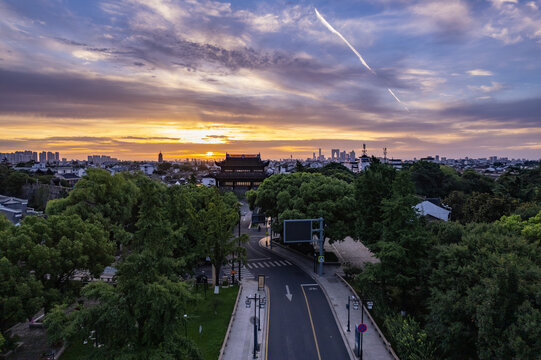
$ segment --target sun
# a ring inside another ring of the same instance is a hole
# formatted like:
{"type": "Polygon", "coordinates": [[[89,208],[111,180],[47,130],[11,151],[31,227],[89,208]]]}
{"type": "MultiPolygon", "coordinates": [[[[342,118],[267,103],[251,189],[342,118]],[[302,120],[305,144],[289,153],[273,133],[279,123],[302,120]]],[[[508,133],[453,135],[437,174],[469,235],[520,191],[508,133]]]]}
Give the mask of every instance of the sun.
{"type": "Polygon", "coordinates": [[[209,151],[209,153],[208,151],[205,155],[206,157],[210,157],[214,156],[214,153],[209,151]]]}

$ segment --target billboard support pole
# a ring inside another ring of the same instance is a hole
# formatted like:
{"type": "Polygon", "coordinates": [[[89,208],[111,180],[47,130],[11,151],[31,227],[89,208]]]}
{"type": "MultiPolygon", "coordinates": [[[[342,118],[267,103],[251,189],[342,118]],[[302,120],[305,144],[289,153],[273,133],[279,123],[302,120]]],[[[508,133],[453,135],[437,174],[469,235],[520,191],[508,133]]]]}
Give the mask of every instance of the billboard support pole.
{"type": "MultiPolygon", "coordinates": [[[[285,244],[290,243],[304,243],[308,242],[313,243],[317,241],[319,244],[319,255],[317,260],[319,264],[318,269],[318,275],[323,276],[324,250],[324,243],[325,241],[323,223],[324,219],[321,217],[316,219],[294,219],[284,220],[283,229],[283,240],[285,244]],[[319,232],[317,240],[314,238],[314,233],[316,234],[319,232]],[[313,228],[316,223],[319,223],[319,228],[313,228]],[[290,224],[290,230],[288,230],[288,224],[290,224]]],[[[314,272],[316,272],[316,265],[314,262],[314,272]]],[[[317,254],[314,250],[314,256],[317,254]]]]}

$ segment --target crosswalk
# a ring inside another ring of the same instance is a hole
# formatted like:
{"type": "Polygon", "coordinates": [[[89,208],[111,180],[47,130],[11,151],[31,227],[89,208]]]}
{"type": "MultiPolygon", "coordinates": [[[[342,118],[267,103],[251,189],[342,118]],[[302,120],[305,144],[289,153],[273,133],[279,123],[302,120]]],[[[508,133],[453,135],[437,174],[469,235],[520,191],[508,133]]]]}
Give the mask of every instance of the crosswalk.
{"type": "MultiPolygon", "coordinates": [[[[269,258],[268,260],[248,260],[247,264],[241,266],[240,272],[241,274],[241,278],[254,278],[254,271],[258,269],[267,268],[282,267],[294,265],[290,261],[286,260],[273,260],[269,258]]],[[[235,277],[238,278],[238,267],[236,262],[233,269],[232,268],[230,263],[222,267],[223,274],[231,279],[231,270],[234,270],[236,273],[235,277]]]]}
{"type": "Polygon", "coordinates": [[[275,267],[288,266],[293,265],[293,264],[287,260],[269,260],[265,261],[249,261],[245,266],[249,269],[268,268],[275,267]]]}
{"type": "MultiPolygon", "coordinates": [[[[238,275],[238,271],[239,271],[237,263],[236,262],[233,269],[229,263],[222,268],[223,274],[227,274],[231,279],[231,270],[234,270],[236,274],[235,276],[237,279],[238,275]]],[[[248,277],[253,277],[253,274],[243,265],[240,270],[241,278],[248,277]]]]}

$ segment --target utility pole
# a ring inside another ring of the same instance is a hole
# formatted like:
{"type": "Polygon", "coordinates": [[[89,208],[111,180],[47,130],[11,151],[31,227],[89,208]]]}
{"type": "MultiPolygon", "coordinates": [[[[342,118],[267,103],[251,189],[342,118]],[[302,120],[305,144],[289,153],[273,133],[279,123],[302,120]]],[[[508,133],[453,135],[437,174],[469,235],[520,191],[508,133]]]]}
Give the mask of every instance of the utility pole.
{"type": "Polygon", "coordinates": [[[266,302],[266,298],[254,293],[254,297],[248,297],[247,295],[245,302],[246,308],[250,308],[252,299],[254,302],[254,342],[253,355],[253,359],[257,358],[258,345],[257,334],[260,329],[260,316],[258,318],[258,308],[259,310],[259,316],[260,314],[260,310],[262,306],[265,306],[266,302]]]}

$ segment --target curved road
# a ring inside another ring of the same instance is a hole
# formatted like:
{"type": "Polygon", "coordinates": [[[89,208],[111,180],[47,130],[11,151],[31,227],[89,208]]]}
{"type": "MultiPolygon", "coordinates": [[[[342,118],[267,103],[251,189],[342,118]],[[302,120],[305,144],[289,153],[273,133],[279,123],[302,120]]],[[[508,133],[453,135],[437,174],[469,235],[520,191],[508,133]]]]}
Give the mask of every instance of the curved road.
{"type": "Polygon", "coordinates": [[[260,232],[248,229],[249,217],[249,211],[247,216],[243,216],[241,232],[250,234],[250,242],[246,244],[248,263],[245,267],[255,276],[261,274],[265,275],[270,295],[270,317],[267,350],[267,360],[312,360],[344,360],[350,358],[324,293],[311,277],[295,265],[258,245],[258,241],[265,235],[263,227],[260,232]]]}

